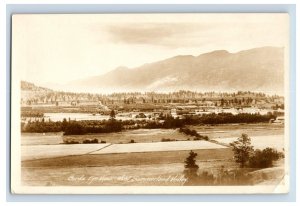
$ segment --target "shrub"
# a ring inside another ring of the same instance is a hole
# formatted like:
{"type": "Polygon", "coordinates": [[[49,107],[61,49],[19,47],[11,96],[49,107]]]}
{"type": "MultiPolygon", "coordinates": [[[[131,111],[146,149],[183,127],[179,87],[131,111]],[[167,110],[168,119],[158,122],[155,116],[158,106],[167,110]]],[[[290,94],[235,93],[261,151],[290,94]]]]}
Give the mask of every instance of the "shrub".
{"type": "Polygon", "coordinates": [[[202,185],[213,185],[213,184],[215,180],[215,178],[213,174],[206,172],[208,171],[204,171],[198,175],[198,179],[197,184],[202,185]]]}
{"type": "Polygon", "coordinates": [[[132,138],[129,143],[135,143],[135,142],[132,138]]]}
{"type": "Polygon", "coordinates": [[[90,140],[83,140],[83,142],[81,143],[85,144],[89,144],[90,142],[90,140]]]}
{"type": "Polygon", "coordinates": [[[161,141],[162,142],[177,141],[174,139],[166,138],[162,138],[161,141]]]}
{"type": "Polygon", "coordinates": [[[66,143],[64,144],[79,144],[79,141],[70,140],[68,140],[64,142],[66,143]]]}
{"type": "Polygon", "coordinates": [[[95,139],[90,142],[92,143],[98,143],[99,142],[98,139],[95,138],[95,139]]]}
{"type": "Polygon", "coordinates": [[[252,177],[249,173],[251,170],[243,168],[225,169],[224,165],[223,167],[222,165],[219,171],[218,176],[216,183],[216,184],[221,185],[251,185],[252,183],[252,177]]]}
{"type": "Polygon", "coordinates": [[[206,140],[207,141],[209,139],[208,136],[204,136],[200,135],[200,136],[194,138],[194,140],[206,140]]]}
{"type": "Polygon", "coordinates": [[[183,133],[190,136],[194,136],[195,137],[194,140],[208,140],[208,136],[205,136],[198,134],[196,130],[191,130],[187,128],[180,128],[179,131],[181,133],[183,133]]]}
{"type": "Polygon", "coordinates": [[[98,139],[94,138],[96,139],[91,140],[87,140],[89,139],[83,141],[83,144],[94,144],[98,143],[98,139]]]}
{"type": "Polygon", "coordinates": [[[263,168],[272,167],[273,165],[273,161],[275,161],[279,159],[284,157],[284,155],[282,152],[278,152],[277,150],[272,148],[268,148],[261,150],[258,149],[254,151],[253,146],[251,146],[251,139],[246,134],[242,134],[242,136],[238,138],[238,140],[231,143],[229,144],[233,147],[234,157],[236,162],[239,163],[242,168],[244,167],[257,168],[263,168]]]}
{"type": "Polygon", "coordinates": [[[283,153],[279,152],[275,149],[271,148],[267,148],[263,150],[255,150],[254,154],[250,157],[249,163],[249,167],[256,168],[263,168],[272,167],[273,165],[273,161],[275,161],[284,156],[283,153]]]}

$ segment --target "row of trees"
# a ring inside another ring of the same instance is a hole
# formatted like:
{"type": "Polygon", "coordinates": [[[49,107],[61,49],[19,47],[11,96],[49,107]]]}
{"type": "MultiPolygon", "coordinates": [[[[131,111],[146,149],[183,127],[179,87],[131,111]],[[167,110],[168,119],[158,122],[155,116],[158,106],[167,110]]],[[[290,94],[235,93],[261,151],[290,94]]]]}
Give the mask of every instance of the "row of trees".
{"type": "Polygon", "coordinates": [[[276,116],[275,116],[271,114],[266,115],[254,114],[241,113],[241,114],[234,115],[230,113],[221,113],[217,114],[204,114],[201,116],[187,116],[183,119],[175,118],[168,116],[161,119],[165,121],[162,123],[156,121],[148,122],[147,122],[145,126],[143,127],[151,129],[158,128],[181,128],[185,126],[186,125],[196,125],[207,124],[211,125],[218,124],[244,123],[253,123],[268,122],[272,119],[276,119],[276,116]]]}
{"type": "Polygon", "coordinates": [[[210,114],[205,114],[201,116],[197,119],[199,124],[219,124],[238,123],[250,123],[267,122],[271,119],[275,119],[276,118],[274,115],[270,114],[266,115],[254,114],[241,113],[236,115],[234,115],[230,113],[221,113],[217,114],[214,113],[210,114]]]}
{"type": "Polygon", "coordinates": [[[120,103],[129,104],[134,104],[139,100],[138,102],[147,103],[181,103],[188,102],[188,100],[195,100],[199,101],[212,100],[221,100],[221,107],[232,103],[241,105],[243,103],[251,104],[252,100],[258,100],[263,99],[270,102],[281,99],[281,97],[275,95],[271,96],[267,95],[263,93],[259,93],[247,91],[240,91],[232,93],[226,92],[197,92],[182,90],[175,92],[166,93],[148,92],[142,93],[138,92],[103,94],[81,93],[68,92],[58,91],[54,91],[46,88],[40,87],[28,82],[22,81],[21,83],[21,87],[23,91],[31,92],[33,94],[27,97],[23,97],[22,101],[29,105],[41,103],[48,103],[57,104],[62,101],[65,102],[72,102],[72,104],[77,104],[82,101],[86,101],[101,102],[106,105],[113,104],[116,102],[120,103]]]}
{"type": "Polygon", "coordinates": [[[21,112],[21,117],[33,117],[40,118],[44,117],[44,113],[37,111],[36,111],[28,110],[30,111],[24,110],[22,111],[21,112]]]}
{"type": "Polygon", "coordinates": [[[181,133],[183,133],[187,135],[195,137],[194,140],[207,140],[209,139],[208,136],[204,135],[200,135],[196,130],[192,130],[188,128],[180,128],[179,131],[181,133]]]}
{"type": "Polygon", "coordinates": [[[245,97],[262,98],[277,98],[280,96],[268,96],[264,93],[260,93],[247,91],[240,91],[231,93],[227,92],[197,92],[185,90],[181,90],[176,92],[163,93],[153,92],[147,92],[143,93],[139,92],[124,92],[108,94],[77,93],[73,92],[54,91],[46,88],[40,87],[28,82],[22,81],[21,84],[21,89],[25,91],[38,92],[37,99],[39,98],[39,102],[45,98],[54,101],[60,100],[67,101],[73,100],[75,101],[80,100],[97,101],[110,100],[115,99],[113,100],[130,99],[128,98],[135,99],[141,97],[149,99],[173,99],[196,98],[213,98],[217,97],[222,98],[235,98],[233,97],[241,98],[245,97]]]}
{"type": "MultiPolygon", "coordinates": [[[[234,115],[229,113],[211,114],[205,114],[198,117],[188,116],[184,119],[174,118],[170,116],[163,118],[162,121],[131,120],[122,121],[115,119],[115,113],[112,111],[110,120],[104,120],[98,121],[94,120],[70,121],[65,120],[56,122],[41,120],[43,121],[30,121],[26,124],[23,123],[21,126],[22,132],[34,132],[38,133],[51,132],[58,132],[63,131],[67,135],[71,134],[78,135],[82,134],[91,133],[99,133],[118,132],[124,129],[129,128],[134,129],[143,128],[154,129],[161,128],[165,129],[176,128],[182,128],[187,125],[210,124],[217,124],[240,123],[250,123],[267,122],[271,119],[276,117],[272,115],[248,114],[240,114],[234,115]]],[[[185,132],[191,133],[189,130],[185,132]]]]}
{"type": "Polygon", "coordinates": [[[82,121],[74,121],[63,119],[63,121],[54,122],[50,121],[45,121],[43,118],[42,121],[30,121],[25,125],[23,122],[21,125],[21,131],[24,132],[40,133],[53,132],[64,132],[64,135],[80,135],[90,133],[103,133],[118,132],[122,130],[123,129],[123,125],[122,121],[118,121],[114,119],[114,114],[112,118],[108,120],[96,121],[95,120],[91,121],[86,120],[82,121]]]}
{"type": "Polygon", "coordinates": [[[62,131],[64,131],[64,135],[79,135],[91,133],[103,133],[120,132],[122,129],[122,123],[119,121],[113,120],[109,120],[105,124],[94,126],[96,125],[83,124],[80,122],[72,122],[66,125],[65,129],[62,131]]]}

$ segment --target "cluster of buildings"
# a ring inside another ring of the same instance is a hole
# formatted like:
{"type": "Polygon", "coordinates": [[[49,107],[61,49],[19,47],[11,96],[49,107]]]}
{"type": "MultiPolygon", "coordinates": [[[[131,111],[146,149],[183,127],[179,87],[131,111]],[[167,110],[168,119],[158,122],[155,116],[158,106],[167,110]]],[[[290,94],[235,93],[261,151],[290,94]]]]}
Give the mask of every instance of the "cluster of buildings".
{"type": "MultiPolygon", "coordinates": [[[[76,112],[78,108],[90,108],[87,110],[79,110],[77,111],[91,112],[95,114],[108,115],[112,109],[116,111],[118,115],[130,118],[156,118],[160,115],[177,117],[181,118],[185,115],[198,115],[216,113],[227,113],[236,114],[245,113],[266,115],[266,114],[275,112],[278,116],[283,116],[284,112],[284,97],[276,95],[267,95],[263,93],[246,92],[226,93],[207,92],[203,93],[187,91],[183,91],[168,93],[157,93],[153,92],[143,93],[124,93],[102,94],[79,93],[61,92],[43,89],[44,90],[33,90],[31,85],[25,85],[29,90],[22,90],[21,95],[21,107],[37,108],[40,107],[55,109],[56,108],[67,108],[76,112]]],[[[275,122],[282,120],[274,120],[275,122]]]]}

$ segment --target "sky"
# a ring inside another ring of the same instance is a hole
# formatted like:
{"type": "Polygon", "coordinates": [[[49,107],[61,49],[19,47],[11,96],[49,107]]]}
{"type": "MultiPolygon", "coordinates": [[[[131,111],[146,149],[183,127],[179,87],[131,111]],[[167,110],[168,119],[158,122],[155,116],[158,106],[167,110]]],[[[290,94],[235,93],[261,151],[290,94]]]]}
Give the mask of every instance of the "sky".
{"type": "Polygon", "coordinates": [[[12,27],[12,70],[19,75],[20,79],[32,82],[40,85],[65,84],[72,81],[106,73],[120,66],[131,68],[179,55],[198,55],[215,50],[226,50],[232,53],[253,48],[267,46],[288,47],[288,14],[253,14],[51,14],[19,14],[13,16],[12,27]]]}

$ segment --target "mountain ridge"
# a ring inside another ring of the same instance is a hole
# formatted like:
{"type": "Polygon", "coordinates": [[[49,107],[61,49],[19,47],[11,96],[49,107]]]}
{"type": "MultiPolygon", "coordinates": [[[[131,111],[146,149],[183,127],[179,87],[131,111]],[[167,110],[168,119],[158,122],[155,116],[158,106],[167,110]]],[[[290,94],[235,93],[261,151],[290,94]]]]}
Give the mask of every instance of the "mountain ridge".
{"type": "Polygon", "coordinates": [[[268,92],[276,92],[283,93],[284,81],[284,71],[283,48],[277,47],[260,47],[233,53],[231,53],[226,50],[217,50],[196,56],[190,55],[179,55],[155,62],[144,64],[135,68],[119,67],[105,74],[74,81],[66,86],[77,88],[90,88],[102,90],[119,91],[173,91],[181,89],[204,91],[231,91],[244,90],[268,92]]]}

